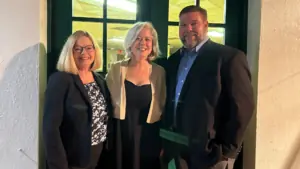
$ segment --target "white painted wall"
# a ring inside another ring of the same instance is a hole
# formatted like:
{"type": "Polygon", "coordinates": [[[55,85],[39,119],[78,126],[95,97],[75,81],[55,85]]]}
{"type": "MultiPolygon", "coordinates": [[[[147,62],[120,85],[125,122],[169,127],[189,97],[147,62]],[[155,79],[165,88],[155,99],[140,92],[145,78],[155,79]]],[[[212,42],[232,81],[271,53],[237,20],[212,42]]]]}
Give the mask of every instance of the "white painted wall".
{"type": "Polygon", "coordinates": [[[39,124],[40,104],[43,98],[40,94],[45,85],[45,56],[46,36],[46,0],[0,0],[0,38],[1,36],[0,45],[0,169],[34,169],[38,168],[38,156],[39,150],[38,146],[39,132],[38,128],[39,124]]]}
{"type": "Polygon", "coordinates": [[[287,1],[279,0],[249,0],[249,7],[248,52],[250,58],[250,62],[252,65],[252,72],[257,82],[257,113],[252,124],[245,143],[244,162],[244,169],[300,169],[300,21],[299,0],[291,0],[287,1]]]}

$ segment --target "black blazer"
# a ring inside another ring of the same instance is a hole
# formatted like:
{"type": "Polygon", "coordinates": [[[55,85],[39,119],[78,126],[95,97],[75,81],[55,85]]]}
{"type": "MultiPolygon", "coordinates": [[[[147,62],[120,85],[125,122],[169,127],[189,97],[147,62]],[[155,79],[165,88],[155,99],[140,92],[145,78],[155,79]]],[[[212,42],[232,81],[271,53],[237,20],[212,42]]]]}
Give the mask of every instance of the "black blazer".
{"type": "MultiPolygon", "coordinates": [[[[79,76],[64,72],[56,72],[50,76],[46,91],[45,98],[43,125],[43,135],[46,157],[49,169],[68,169],[69,166],[78,167],[86,167],[89,163],[90,158],[91,140],[92,107],[87,93],[79,76]]],[[[105,81],[99,74],[93,73],[95,81],[99,86],[101,91],[105,98],[108,108],[108,114],[110,118],[112,114],[110,96],[105,81]]],[[[110,138],[111,128],[111,120],[109,117],[108,125],[108,142],[110,138]]]]}
{"type": "Polygon", "coordinates": [[[187,76],[181,92],[177,108],[176,126],[173,125],[174,105],[174,97],[177,81],[177,72],[181,58],[180,49],[168,59],[166,67],[167,75],[167,99],[166,112],[163,118],[163,124],[166,129],[175,129],[179,132],[189,137],[191,141],[187,153],[192,157],[190,158],[196,160],[192,163],[198,163],[202,167],[212,165],[225,157],[235,158],[239,151],[244,133],[252,115],[254,110],[254,101],[250,75],[245,54],[239,50],[226,46],[218,44],[209,40],[198,50],[198,55],[193,64],[187,76]]]}

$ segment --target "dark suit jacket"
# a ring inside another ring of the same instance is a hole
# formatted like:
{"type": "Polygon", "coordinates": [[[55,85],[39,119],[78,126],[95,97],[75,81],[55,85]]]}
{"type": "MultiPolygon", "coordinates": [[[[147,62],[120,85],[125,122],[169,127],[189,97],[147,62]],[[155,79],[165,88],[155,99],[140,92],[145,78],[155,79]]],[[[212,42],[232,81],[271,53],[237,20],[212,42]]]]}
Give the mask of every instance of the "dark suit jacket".
{"type": "MultiPolygon", "coordinates": [[[[174,105],[174,97],[177,81],[177,72],[181,58],[180,49],[170,57],[166,66],[167,76],[167,99],[166,112],[163,118],[163,124],[165,128],[176,131],[185,135],[191,140],[189,147],[185,150],[194,166],[197,165],[204,168],[214,164],[226,157],[235,158],[239,151],[244,133],[252,115],[254,110],[254,105],[253,90],[251,84],[250,75],[245,54],[239,50],[226,46],[218,44],[208,40],[200,49],[196,58],[187,76],[182,89],[177,108],[176,126],[173,125],[174,105]]],[[[168,153],[168,149],[175,149],[165,144],[165,150],[170,157],[177,154],[168,153]]]]}
{"type": "MultiPolygon", "coordinates": [[[[56,72],[50,76],[45,96],[44,114],[43,121],[43,136],[47,162],[49,169],[68,169],[69,166],[78,167],[86,167],[89,163],[90,158],[91,140],[92,107],[87,93],[78,75],[76,75],[64,72],[56,72]]],[[[93,73],[95,80],[99,86],[101,91],[105,98],[107,103],[109,116],[111,117],[111,104],[110,97],[104,78],[97,74],[93,73]]],[[[108,120],[108,141],[110,138],[111,129],[110,119],[108,120]]]]}

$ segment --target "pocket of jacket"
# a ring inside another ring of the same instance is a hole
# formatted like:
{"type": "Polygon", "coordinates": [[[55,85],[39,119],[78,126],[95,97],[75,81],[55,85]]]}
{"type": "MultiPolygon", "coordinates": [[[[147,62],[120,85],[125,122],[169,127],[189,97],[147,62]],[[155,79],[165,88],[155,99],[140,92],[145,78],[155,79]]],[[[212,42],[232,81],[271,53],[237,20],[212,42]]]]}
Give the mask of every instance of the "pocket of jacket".
{"type": "Polygon", "coordinates": [[[88,107],[85,105],[80,104],[77,104],[70,106],[75,109],[76,109],[83,111],[87,111],[88,107]]]}

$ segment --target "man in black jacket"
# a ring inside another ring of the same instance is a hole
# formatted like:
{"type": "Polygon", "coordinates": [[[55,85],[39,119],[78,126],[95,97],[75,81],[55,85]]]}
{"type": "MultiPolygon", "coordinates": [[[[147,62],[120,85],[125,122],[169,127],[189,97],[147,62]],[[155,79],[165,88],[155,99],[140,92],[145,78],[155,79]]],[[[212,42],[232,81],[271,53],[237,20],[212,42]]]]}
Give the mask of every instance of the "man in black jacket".
{"type": "Polygon", "coordinates": [[[169,57],[165,66],[167,73],[167,92],[168,96],[167,100],[166,111],[163,117],[163,130],[161,130],[164,152],[163,157],[165,165],[175,162],[177,169],[232,169],[235,159],[240,151],[243,138],[246,128],[250,120],[254,110],[253,90],[251,84],[251,79],[246,57],[244,53],[236,49],[213,42],[207,36],[208,28],[207,13],[205,9],[197,6],[187,6],[180,12],[179,17],[180,21],[179,32],[183,47],[169,57]]]}

